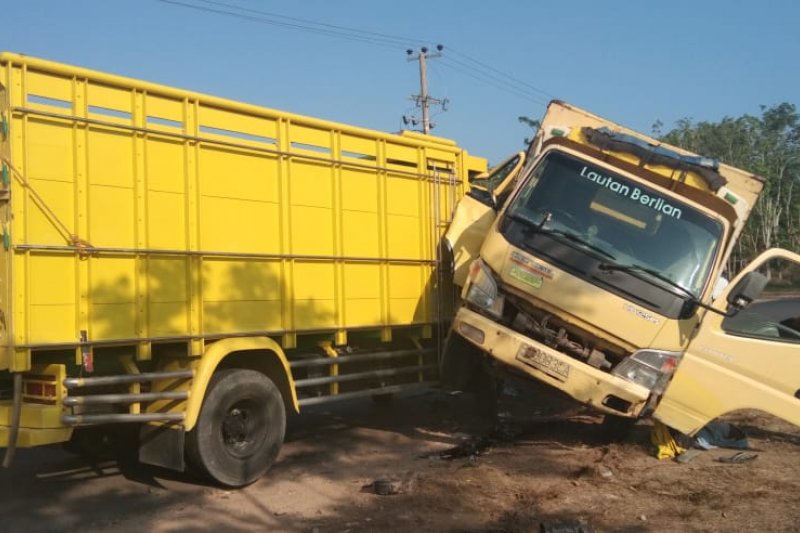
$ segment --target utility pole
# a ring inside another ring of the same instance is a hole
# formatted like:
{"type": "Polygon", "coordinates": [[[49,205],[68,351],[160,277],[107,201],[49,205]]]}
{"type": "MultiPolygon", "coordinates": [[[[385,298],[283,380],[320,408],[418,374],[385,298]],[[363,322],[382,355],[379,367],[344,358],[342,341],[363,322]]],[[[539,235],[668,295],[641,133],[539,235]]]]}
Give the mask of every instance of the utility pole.
{"type": "MultiPolygon", "coordinates": [[[[422,47],[415,57],[414,51],[410,49],[406,50],[407,56],[407,61],[419,61],[420,85],[420,95],[411,95],[410,99],[416,103],[417,107],[421,107],[422,111],[422,130],[424,134],[428,134],[435,125],[430,122],[430,105],[440,105],[446,112],[447,99],[442,100],[430,97],[427,91],[427,79],[426,60],[442,56],[443,45],[437,45],[437,51],[429,54],[427,47],[422,47]]],[[[420,122],[418,118],[404,116],[403,120],[405,124],[411,123],[412,125],[416,125],[420,122]]]]}

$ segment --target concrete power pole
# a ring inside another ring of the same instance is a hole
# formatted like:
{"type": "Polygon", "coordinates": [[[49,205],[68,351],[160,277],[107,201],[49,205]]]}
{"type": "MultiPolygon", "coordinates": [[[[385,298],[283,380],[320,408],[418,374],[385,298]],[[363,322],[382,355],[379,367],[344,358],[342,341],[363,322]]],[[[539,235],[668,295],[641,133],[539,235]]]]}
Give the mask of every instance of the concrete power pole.
{"type": "MultiPolygon", "coordinates": [[[[406,52],[408,57],[408,61],[419,61],[420,85],[420,95],[411,95],[410,99],[416,103],[417,107],[421,107],[422,111],[422,130],[424,134],[428,134],[435,125],[430,122],[430,104],[442,106],[442,110],[446,110],[447,99],[442,100],[430,97],[427,91],[427,80],[426,59],[440,57],[443,49],[443,45],[437,45],[437,52],[429,53],[427,47],[422,47],[415,57],[413,50],[409,49],[406,52]]],[[[404,116],[403,119],[406,124],[410,123],[414,125],[419,124],[419,119],[415,117],[408,117],[404,116]]]]}

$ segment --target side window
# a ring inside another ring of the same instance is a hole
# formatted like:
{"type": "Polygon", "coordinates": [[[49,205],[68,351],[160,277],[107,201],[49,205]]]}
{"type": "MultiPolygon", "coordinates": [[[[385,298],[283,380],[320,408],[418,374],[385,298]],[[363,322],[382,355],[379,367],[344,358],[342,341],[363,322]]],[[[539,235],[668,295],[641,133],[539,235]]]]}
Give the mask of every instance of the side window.
{"type": "MultiPolygon", "coordinates": [[[[493,198],[493,194],[504,182],[511,172],[515,171],[520,163],[521,155],[517,154],[511,158],[492,169],[489,174],[484,177],[475,179],[470,182],[471,187],[469,195],[488,206],[494,207],[495,203],[493,198]]],[[[508,185],[501,194],[507,194],[513,188],[508,185]]],[[[502,205],[503,202],[498,200],[497,205],[502,205]]]]}
{"type": "Polygon", "coordinates": [[[734,315],[723,320],[722,327],[728,334],[792,343],[800,343],[800,264],[785,258],[773,258],[759,266],[758,271],[766,277],[768,281],[761,293],[750,303],[734,315]]]}

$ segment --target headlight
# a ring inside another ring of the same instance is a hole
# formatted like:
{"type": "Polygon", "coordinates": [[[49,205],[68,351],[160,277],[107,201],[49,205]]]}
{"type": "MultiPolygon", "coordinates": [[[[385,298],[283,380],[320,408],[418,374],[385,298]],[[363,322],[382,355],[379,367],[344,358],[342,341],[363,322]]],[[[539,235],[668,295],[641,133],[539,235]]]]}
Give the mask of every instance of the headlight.
{"type": "Polygon", "coordinates": [[[612,374],[650,389],[654,393],[659,394],[664,391],[682,356],[682,352],[675,352],[659,350],[645,349],[636,352],[613,368],[612,374]]]}
{"type": "Polygon", "coordinates": [[[462,296],[466,301],[484,310],[497,317],[502,316],[504,296],[498,294],[498,286],[491,271],[482,260],[478,259],[471,263],[468,277],[462,296]]]}

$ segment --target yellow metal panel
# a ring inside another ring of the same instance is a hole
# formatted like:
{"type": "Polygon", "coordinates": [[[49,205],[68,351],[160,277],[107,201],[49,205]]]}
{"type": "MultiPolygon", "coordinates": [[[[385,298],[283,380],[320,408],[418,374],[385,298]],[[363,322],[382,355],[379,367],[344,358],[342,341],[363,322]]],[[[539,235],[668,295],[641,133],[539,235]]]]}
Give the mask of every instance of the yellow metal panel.
{"type": "Polygon", "coordinates": [[[204,147],[200,151],[199,165],[200,169],[200,194],[208,196],[214,196],[222,198],[235,198],[266,202],[278,202],[277,169],[277,159],[273,156],[247,152],[204,147]]]}
{"type": "Polygon", "coordinates": [[[98,257],[91,260],[90,267],[91,282],[90,297],[94,303],[133,303],[135,296],[135,259],[131,257],[98,257]]]}
{"type": "Polygon", "coordinates": [[[292,205],[332,208],[332,182],[331,169],[326,165],[293,162],[291,168],[291,188],[290,192],[292,205]]]}
{"type": "MultiPolygon", "coordinates": [[[[416,165],[418,161],[418,152],[417,148],[403,145],[386,142],[386,154],[387,163],[397,168],[397,165],[392,165],[392,161],[398,161],[410,163],[416,165]]],[[[416,171],[416,168],[404,168],[405,170],[416,171]]],[[[400,167],[405,167],[405,165],[400,165],[400,167]]]]}
{"type": "Polygon", "coordinates": [[[380,270],[378,264],[374,263],[366,264],[356,264],[344,264],[345,326],[357,326],[378,325],[382,324],[381,307],[381,291],[380,270]]]}
{"type": "Polygon", "coordinates": [[[281,305],[279,298],[279,263],[266,261],[243,261],[220,259],[206,259],[203,264],[204,331],[208,332],[275,330],[280,329],[281,305]]]}
{"type": "Polygon", "coordinates": [[[182,101],[156,96],[150,94],[145,97],[145,111],[148,117],[156,117],[179,122],[183,122],[183,103],[182,101]]]}
{"type": "Polygon", "coordinates": [[[38,71],[28,70],[25,77],[25,87],[28,94],[68,101],[72,101],[72,80],[68,77],[38,71]]]}
{"type": "Polygon", "coordinates": [[[30,304],[43,305],[66,304],[73,305],[76,300],[74,279],[75,273],[74,258],[66,255],[46,254],[33,254],[29,257],[30,279],[30,291],[29,300],[30,304]]]}
{"type": "Polygon", "coordinates": [[[277,301],[230,301],[228,302],[208,302],[204,303],[203,324],[204,330],[207,334],[256,331],[262,331],[266,330],[275,331],[282,329],[280,321],[281,313],[281,303],[277,301]]]}
{"type": "Polygon", "coordinates": [[[344,327],[350,327],[376,326],[382,324],[381,309],[381,301],[377,298],[365,298],[363,299],[346,299],[345,304],[345,320],[344,327]]]}
{"type": "Polygon", "coordinates": [[[186,218],[185,209],[185,197],[182,193],[160,192],[154,192],[150,191],[147,196],[148,210],[147,208],[148,247],[173,250],[185,249],[187,245],[186,218]]]}
{"type": "Polygon", "coordinates": [[[421,253],[421,248],[420,243],[421,235],[420,218],[409,216],[387,215],[388,253],[389,257],[395,259],[424,259],[421,253]]]}
{"type": "Polygon", "coordinates": [[[203,264],[204,331],[210,332],[269,330],[281,330],[280,271],[280,263],[276,261],[206,259],[203,264]]]}
{"type": "Polygon", "coordinates": [[[296,261],[294,265],[294,295],[297,299],[304,300],[312,300],[316,299],[327,300],[331,300],[335,297],[334,280],[334,272],[333,263],[327,262],[308,262],[296,261]]]}
{"type": "Polygon", "coordinates": [[[389,214],[413,216],[418,217],[420,213],[420,206],[418,197],[420,189],[420,183],[418,180],[405,177],[390,177],[387,181],[387,209],[389,214]]]}
{"type": "Polygon", "coordinates": [[[115,303],[103,304],[93,302],[90,307],[91,322],[90,329],[90,336],[92,340],[129,339],[136,336],[136,307],[134,303],[115,303]]]}
{"type": "Polygon", "coordinates": [[[216,259],[206,258],[203,263],[203,296],[205,301],[243,301],[266,300],[280,300],[280,262],[276,260],[250,260],[216,259]]]}
{"type": "Polygon", "coordinates": [[[421,274],[425,267],[413,265],[389,265],[389,316],[391,323],[398,324],[429,321],[430,319],[422,305],[421,295],[425,289],[421,281],[421,274]]]}
{"type": "MultiPolygon", "coordinates": [[[[375,138],[361,137],[343,134],[341,136],[341,150],[344,152],[349,152],[354,155],[359,154],[366,156],[371,156],[374,158],[377,154],[377,148],[375,138]]],[[[364,159],[364,163],[368,164],[374,162],[369,159],[364,159]]]]}
{"type": "Polygon", "coordinates": [[[344,266],[344,273],[345,295],[346,299],[374,299],[379,298],[381,293],[380,278],[380,271],[376,263],[346,263],[344,266]]]}
{"type": "Polygon", "coordinates": [[[377,213],[362,212],[356,211],[345,211],[342,213],[343,221],[342,231],[343,241],[342,246],[344,255],[348,257],[375,258],[379,256],[379,232],[378,217],[377,213]]]}
{"type": "Polygon", "coordinates": [[[332,228],[333,214],[331,209],[314,207],[294,206],[291,212],[291,220],[292,250],[293,254],[314,255],[333,255],[333,233],[332,228]]]}
{"type": "Polygon", "coordinates": [[[213,107],[207,106],[201,106],[199,112],[199,125],[225,130],[232,132],[236,132],[263,137],[272,138],[277,137],[277,122],[273,119],[253,116],[213,107]]]}
{"type": "Polygon", "coordinates": [[[341,185],[342,189],[342,208],[346,210],[369,212],[377,212],[378,208],[378,178],[374,172],[360,171],[344,169],[342,173],[341,185]]]}
{"type": "Polygon", "coordinates": [[[135,308],[135,259],[131,257],[104,257],[93,259],[90,265],[90,273],[91,285],[89,293],[91,326],[90,333],[92,339],[133,338],[136,331],[135,308]]]}
{"type": "Polygon", "coordinates": [[[319,128],[307,127],[292,123],[289,128],[290,142],[331,149],[331,131],[327,128],[321,129],[319,128]]]}
{"type": "Polygon", "coordinates": [[[149,311],[149,322],[148,326],[151,337],[165,336],[185,334],[188,330],[189,323],[188,312],[188,307],[186,302],[151,302],[148,307],[149,311]]]}
{"type": "Polygon", "coordinates": [[[40,343],[56,342],[65,340],[72,341],[77,341],[77,332],[75,327],[76,317],[76,307],[74,303],[68,304],[55,304],[41,305],[31,304],[27,309],[27,318],[30,324],[29,333],[23,342],[40,343]]]}
{"type": "Polygon", "coordinates": [[[271,203],[203,196],[200,200],[199,211],[199,236],[201,249],[215,251],[253,253],[276,253],[280,251],[279,232],[279,213],[277,204],[271,203]]]}
{"type": "MultiPolygon", "coordinates": [[[[71,224],[75,217],[74,194],[74,185],[68,182],[37,180],[32,179],[28,181],[34,189],[44,201],[48,208],[64,223],[71,224]]],[[[64,245],[66,236],[59,230],[51,215],[45,212],[35,201],[29,199],[26,221],[27,228],[24,236],[16,235],[16,241],[49,245],[64,245]]]]}
{"type": "Polygon", "coordinates": [[[184,193],[186,175],[184,147],[183,143],[163,138],[150,136],[145,144],[146,160],[147,185],[150,190],[180,193],[184,193]]]}
{"type": "Polygon", "coordinates": [[[63,181],[68,182],[72,181],[74,172],[73,145],[73,134],[71,126],[66,123],[35,119],[29,119],[26,125],[24,142],[27,149],[24,172],[27,179],[38,178],[63,181]]]}
{"type": "Polygon", "coordinates": [[[132,112],[132,97],[131,90],[127,88],[122,89],[90,82],[87,88],[87,102],[89,106],[94,106],[126,112],[132,112]]]}
{"type": "Polygon", "coordinates": [[[88,161],[89,183],[95,185],[104,185],[129,188],[133,186],[134,163],[133,156],[133,139],[130,133],[111,130],[105,130],[91,129],[88,135],[88,161]]]}
{"type": "Polygon", "coordinates": [[[89,199],[88,203],[89,217],[89,239],[94,246],[125,247],[134,248],[134,196],[133,189],[97,185],[89,186],[89,199]]]}
{"type": "Polygon", "coordinates": [[[413,298],[418,296],[422,292],[423,288],[420,278],[421,269],[427,268],[419,265],[390,265],[388,269],[389,281],[389,295],[391,299],[402,298],[413,298]]]}
{"type": "Polygon", "coordinates": [[[188,268],[187,258],[178,256],[179,257],[152,257],[147,262],[147,284],[150,302],[186,302],[188,297],[186,276],[188,268]]]}

